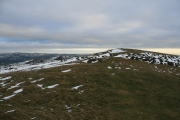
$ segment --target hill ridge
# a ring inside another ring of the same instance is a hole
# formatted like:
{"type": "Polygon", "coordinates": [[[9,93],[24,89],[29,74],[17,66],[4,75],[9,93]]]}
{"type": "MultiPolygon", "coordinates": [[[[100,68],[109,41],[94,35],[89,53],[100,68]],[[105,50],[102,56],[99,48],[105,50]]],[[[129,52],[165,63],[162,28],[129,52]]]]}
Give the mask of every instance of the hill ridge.
{"type": "Polygon", "coordinates": [[[25,120],[34,119],[50,120],[67,119],[79,120],[80,119],[98,119],[108,120],[110,119],[115,120],[120,119],[125,120],[129,119],[138,120],[157,120],[171,119],[178,120],[180,108],[179,106],[180,94],[179,88],[180,82],[180,68],[175,66],[180,57],[176,56],[164,55],[165,58],[175,61],[172,65],[161,64],[156,59],[164,57],[162,56],[156,55],[157,53],[150,54],[142,51],[129,49],[113,49],[103,52],[97,53],[83,57],[62,58],[62,57],[52,59],[52,61],[47,61],[40,63],[31,62],[25,63],[21,66],[26,65],[26,69],[19,69],[17,65],[17,71],[13,71],[0,74],[0,119],[5,120],[17,120],[21,119],[25,120]],[[155,63],[148,62],[154,57],[155,63]],[[27,69],[28,65],[30,65],[31,69],[27,69]],[[148,55],[150,58],[144,60],[148,55]],[[137,60],[133,58],[138,58],[137,60]]]}
{"type": "Polygon", "coordinates": [[[64,58],[61,57],[55,58],[48,60],[37,60],[21,62],[16,64],[11,64],[7,66],[1,66],[0,70],[0,74],[1,74],[18,71],[23,71],[36,70],[44,68],[48,68],[65,65],[66,64],[76,62],[77,65],[77,62],[81,62],[81,61],[85,63],[87,62],[90,63],[102,62],[105,57],[107,58],[110,57],[119,57],[127,59],[131,59],[140,60],[145,62],[159,64],[175,66],[180,67],[180,56],[163,54],[159,53],[143,51],[139,50],[127,49],[120,48],[116,48],[116,49],[107,50],[107,51],[85,56],[70,57],[64,58]],[[135,51],[134,53],[131,51],[135,51]]]}

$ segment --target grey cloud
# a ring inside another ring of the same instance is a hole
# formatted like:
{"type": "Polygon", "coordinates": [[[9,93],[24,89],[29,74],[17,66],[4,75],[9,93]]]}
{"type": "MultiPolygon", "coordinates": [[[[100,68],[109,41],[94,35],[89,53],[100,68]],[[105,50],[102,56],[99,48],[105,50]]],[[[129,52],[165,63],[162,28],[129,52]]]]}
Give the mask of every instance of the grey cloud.
{"type": "MultiPolygon", "coordinates": [[[[1,2],[0,17],[0,42],[3,43],[1,38],[10,39],[13,44],[9,47],[5,45],[4,49],[9,49],[17,46],[21,49],[25,40],[30,44],[29,49],[38,49],[49,48],[86,48],[114,48],[118,47],[141,48],[149,47],[152,48],[163,48],[167,47],[172,48],[180,48],[180,41],[179,43],[180,35],[180,4],[179,0],[141,0],[134,1],[120,0],[93,0],[89,1],[81,0],[37,0],[39,1],[31,0],[4,0],[1,2]],[[42,41],[48,41],[53,44],[49,45],[49,46],[42,41]],[[40,43],[36,47],[32,47],[36,43],[40,43]],[[23,43],[18,42],[17,44],[17,39],[23,43]]],[[[0,45],[1,49],[4,46],[0,45]]]]}

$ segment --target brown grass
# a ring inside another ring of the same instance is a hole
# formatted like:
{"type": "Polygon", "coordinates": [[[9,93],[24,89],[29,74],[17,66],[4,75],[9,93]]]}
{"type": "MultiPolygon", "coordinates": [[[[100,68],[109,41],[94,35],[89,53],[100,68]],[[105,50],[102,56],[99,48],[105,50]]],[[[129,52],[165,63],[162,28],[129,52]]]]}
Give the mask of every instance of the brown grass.
{"type": "Polygon", "coordinates": [[[3,88],[0,89],[2,95],[0,98],[10,95],[17,89],[23,88],[23,91],[10,99],[0,102],[0,119],[5,120],[14,120],[18,119],[27,120],[34,117],[39,120],[54,120],[58,119],[67,120],[69,119],[74,120],[88,119],[103,120],[145,120],[143,119],[152,120],[166,120],[172,119],[177,120],[180,118],[179,114],[180,108],[179,100],[180,100],[179,92],[180,84],[180,76],[175,74],[180,73],[180,68],[162,65],[156,65],[134,60],[130,60],[119,58],[112,58],[105,61],[94,64],[80,64],[56,67],[37,71],[17,72],[1,75],[2,76],[13,76],[8,82],[13,81],[3,88]],[[43,90],[36,85],[41,83],[45,87],[56,84],[60,85],[50,89],[47,88],[43,90]],[[7,91],[8,88],[14,84],[25,81],[20,87],[7,91]],[[44,77],[44,80],[33,83],[27,78],[33,78],[33,81],[44,77]],[[71,88],[80,85],[84,85],[76,90],[72,90],[71,88]],[[62,70],[66,70],[71,68],[71,72],[63,73],[62,70]],[[15,112],[9,113],[4,113],[6,112],[15,108],[15,112]],[[114,68],[116,66],[122,67],[120,69],[114,68]],[[107,66],[112,66],[112,69],[108,69],[107,66]],[[173,73],[169,73],[168,69],[174,72],[173,73]],[[65,105],[66,105],[72,108],[67,109],[65,105]],[[157,70],[154,66],[158,66],[157,70]],[[71,113],[67,110],[72,110],[71,113]]]}

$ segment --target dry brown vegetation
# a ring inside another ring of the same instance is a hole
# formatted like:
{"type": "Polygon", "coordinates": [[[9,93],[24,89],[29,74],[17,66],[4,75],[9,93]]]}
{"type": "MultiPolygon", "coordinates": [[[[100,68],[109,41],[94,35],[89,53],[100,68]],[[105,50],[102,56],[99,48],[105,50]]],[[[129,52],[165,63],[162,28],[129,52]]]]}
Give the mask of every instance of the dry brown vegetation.
{"type": "Polygon", "coordinates": [[[97,63],[69,65],[35,71],[21,72],[17,72],[0,75],[3,77],[11,76],[13,77],[5,82],[10,84],[0,88],[1,95],[1,99],[12,94],[16,90],[23,88],[23,92],[19,93],[11,99],[0,101],[0,120],[20,120],[18,119],[26,120],[32,119],[43,120],[91,120],[143,120],[179,120],[180,118],[179,114],[180,108],[180,68],[171,66],[150,64],[135,60],[131,60],[120,58],[111,58],[101,62],[97,63]],[[55,84],[60,84],[52,89],[47,88],[43,90],[37,84],[43,84],[43,88],[55,84]],[[19,85],[19,87],[8,90],[7,89],[16,84],[25,81],[25,82],[19,85]],[[83,85],[77,89],[72,90],[72,87],[83,85]],[[43,80],[32,83],[30,82],[43,78],[43,80]],[[68,69],[72,70],[69,72],[61,72],[68,69]],[[108,65],[112,67],[112,69],[107,69],[108,65]],[[6,112],[11,110],[16,110],[13,112],[6,112]]]}

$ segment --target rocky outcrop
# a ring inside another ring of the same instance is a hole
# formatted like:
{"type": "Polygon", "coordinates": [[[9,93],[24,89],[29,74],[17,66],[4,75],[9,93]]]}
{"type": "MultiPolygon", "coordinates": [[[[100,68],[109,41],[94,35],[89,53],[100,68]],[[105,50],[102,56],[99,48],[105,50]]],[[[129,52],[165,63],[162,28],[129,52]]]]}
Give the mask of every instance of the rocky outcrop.
{"type": "Polygon", "coordinates": [[[157,64],[169,65],[174,66],[180,67],[180,58],[179,56],[167,55],[158,54],[147,52],[143,52],[145,53],[135,54],[133,53],[129,54],[120,54],[116,56],[113,57],[119,57],[127,59],[131,59],[138,60],[145,62],[157,64]]]}

